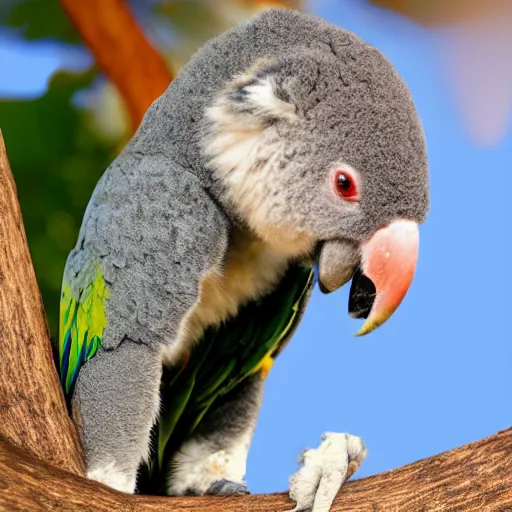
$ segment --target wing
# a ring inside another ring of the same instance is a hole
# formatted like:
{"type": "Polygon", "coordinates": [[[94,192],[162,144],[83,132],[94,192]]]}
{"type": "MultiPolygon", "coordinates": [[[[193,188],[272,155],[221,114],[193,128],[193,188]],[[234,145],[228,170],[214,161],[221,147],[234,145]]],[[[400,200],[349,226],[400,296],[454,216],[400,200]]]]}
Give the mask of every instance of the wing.
{"type": "Polygon", "coordinates": [[[275,291],[257,302],[253,302],[241,309],[238,315],[218,328],[208,330],[183,365],[177,368],[164,368],[162,387],[162,409],[159,421],[152,440],[153,452],[149,465],[144,468],[138,487],[143,492],[165,494],[165,477],[170,459],[183,440],[192,434],[199,423],[218,398],[228,393],[247,377],[259,371],[264,379],[274,360],[290,339],[299,323],[313,289],[315,278],[313,269],[297,265],[290,268],[275,291]]]}
{"type": "Polygon", "coordinates": [[[105,300],[108,296],[108,290],[98,265],[93,272],[85,272],[92,277],[84,286],[77,286],[72,279],[65,278],[62,289],[60,307],[59,352],[60,374],[62,383],[68,403],[72,396],[79,370],[83,364],[95,354],[100,346],[106,322],[105,309],[105,300]]]}
{"type": "Polygon", "coordinates": [[[59,352],[62,382],[70,398],[81,366],[96,353],[100,346],[105,350],[115,350],[126,338],[155,347],[172,343],[183,317],[196,301],[202,277],[222,263],[228,242],[228,221],[219,206],[214,202],[197,177],[160,155],[152,156],[124,153],[114,161],[98,183],[87,208],[76,246],[67,259],[62,296],[59,352]]]}

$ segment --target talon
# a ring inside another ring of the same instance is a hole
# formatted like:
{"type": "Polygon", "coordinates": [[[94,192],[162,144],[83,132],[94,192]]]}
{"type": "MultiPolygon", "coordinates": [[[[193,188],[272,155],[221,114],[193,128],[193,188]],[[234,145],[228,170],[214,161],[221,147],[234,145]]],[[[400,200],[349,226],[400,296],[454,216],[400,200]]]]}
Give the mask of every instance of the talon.
{"type": "Polygon", "coordinates": [[[359,463],[358,463],[355,461],[350,461],[348,466],[346,480],[344,481],[347,481],[352,477],[359,467],[359,463]]]}
{"type": "Polygon", "coordinates": [[[366,444],[362,438],[348,434],[347,433],[347,438],[349,461],[352,462],[352,461],[357,463],[358,467],[361,465],[368,455],[368,451],[366,447],[366,444]]]}
{"type": "Polygon", "coordinates": [[[234,496],[249,495],[250,491],[245,483],[234,482],[226,479],[213,482],[205,493],[205,495],[224,496],[234,496]]]}
{"type": "Polygon", "coordinates": [[[290,479],[290,498],[296,501],[296,507],[290,512],[329,512],[331,506],[337,493],[345,482],[352,477],[367,456],[367,451],[365,443],[361,438],[344,433],[327,432],[321,435],[322,441],[317,449],[303,451],[301,458],[303,465],[290,479]]]}

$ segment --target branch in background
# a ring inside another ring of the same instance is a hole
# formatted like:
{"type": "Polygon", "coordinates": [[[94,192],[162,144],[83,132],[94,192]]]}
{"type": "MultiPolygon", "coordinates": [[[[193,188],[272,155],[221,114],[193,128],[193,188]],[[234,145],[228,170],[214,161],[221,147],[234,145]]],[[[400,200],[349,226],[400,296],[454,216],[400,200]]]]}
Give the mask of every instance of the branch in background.
{"type": "Polygon", "coordinates": [[[53,465],[77,474],[84,474],[81,450],[74,426],[67,414],[62,390],[55,369],[42,302],[28,248],[15,186],[6,155],[3,139],[0,131],[0,342],[1,346],[0,367],[0,437],[48,462],[53,465]]]}
{"type": "Polygon", "coordinates": [[[102,70],[119,91],[130,114],[133,130],[137,128],[145,112],[152,102],[163,93],[173,78],[162,57],[147,40],[130,10],[124,0],[90,0],[86,1],[68,0],[60,0],[62,6],[92,53],[102,70]]]}
{"type": "MultiPolygon", "coordinates": [[[[145,112],[152,102],[163,93],[173,78],[163,58],[147,40],[127,4],[125,0],[90,0],[83,2],[72,0],[60,0],[62,6],[96,60],[101,69],[118,90],[130,114],[133,131],[137,128],[145,112]]],[[[247,4],[258,10],[274,6],[280,6],[299,9],[301,4],[301,0],[242,0],[247,4]]]]}

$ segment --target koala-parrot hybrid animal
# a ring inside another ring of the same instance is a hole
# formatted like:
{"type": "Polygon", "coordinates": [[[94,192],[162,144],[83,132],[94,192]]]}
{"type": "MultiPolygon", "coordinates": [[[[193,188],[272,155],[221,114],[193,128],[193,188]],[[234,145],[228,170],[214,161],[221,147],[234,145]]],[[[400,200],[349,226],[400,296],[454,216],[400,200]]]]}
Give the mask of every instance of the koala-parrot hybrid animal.
{"type": "MultiPolygon", "coordinates": [[[[261,401],[264,377],[298,324],[317,277],[324,293],[337,289],[353,277],[349,309],[352,316],[367,319],[359,333],[369,332],[389,318],[401,301],[412,280],[418,253],[418,225],[426,216],[429,201],[427,159],[423,132],[407,87],[383,54],[354,35],[313,16],[287,10],[269,10],[210,41],[188,62],[163,95],[152,104],[136,134],[102,176],[87,207],[78,240],[66,263],[61,302],[60,363],[62,382],[83,441],[89,477],[126,492],[140,491],[175,495],[247,493],[244,478],[246,459],[261,401]]],[[[357,437],[328,434],[319,449],[304,453],[304,465],[292,479],[291,494],[298,502],[297,509],[311,510],[318,491],[330,489],[313,510],[327,510],[347,475],[348,462],[359,464],[367,452],[357,437]]]]}

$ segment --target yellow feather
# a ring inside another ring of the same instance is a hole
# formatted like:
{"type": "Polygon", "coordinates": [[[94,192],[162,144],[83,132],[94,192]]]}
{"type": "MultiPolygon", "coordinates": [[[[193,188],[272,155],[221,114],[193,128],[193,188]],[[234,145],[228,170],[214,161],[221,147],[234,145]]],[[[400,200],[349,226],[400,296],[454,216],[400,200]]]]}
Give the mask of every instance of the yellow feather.
{"type": "Polygon", "coordinates": [[[275,350],[273,349],[268,353],[267,353],[258,366],[256,370],[260,372],[260,376],[262,380],[265,380],[268,376],[272,368],[274,363],[274,359],[272,358],[271,353],[275,350]]]}

